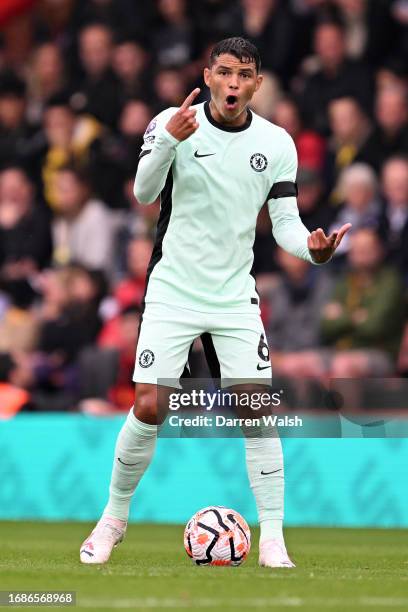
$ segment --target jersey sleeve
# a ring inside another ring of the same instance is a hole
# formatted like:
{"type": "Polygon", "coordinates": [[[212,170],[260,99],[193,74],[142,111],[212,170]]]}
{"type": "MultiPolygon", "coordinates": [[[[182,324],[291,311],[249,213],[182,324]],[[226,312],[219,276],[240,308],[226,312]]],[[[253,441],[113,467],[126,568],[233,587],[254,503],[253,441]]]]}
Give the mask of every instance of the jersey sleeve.
{"type": "Polygon", "coordinates": [[[291,254],[307,261],[314,263],[308,248],[307,243],[309,232],[300,219],[296,198],[297,192],[296,182],[297,166],[297,153],[293,140],[286,132],[282,131],[282,141],[279,166],[267,198],[269,212],[272,224],[272,229],[274,237],[279,246],[291,254]]]}
{"type": "Polygon", "coordinates": [[[139,158],[139,162],[134,185],[134,195],[140,204],[148,204],[154,202],[163,189],[169,171],[175,156],[176,147],[180,142],[168,132],[165,127],[170,118],[177,110],[176,108],[170,108],[163,111],[152,120],[147,127],[144,135],[144,139],[139,158]]]}
{"type": "Polygon", "coordinates": [[[143,157],[143,152],[152,150],[157,138],[161,134],[165,131],[165,126],[171,117],[177,110],[177,108],[168,108],[161,112],[151,120],[146,129],[143,138],[143,144],[141,148],[141,157],[143,157]]]}

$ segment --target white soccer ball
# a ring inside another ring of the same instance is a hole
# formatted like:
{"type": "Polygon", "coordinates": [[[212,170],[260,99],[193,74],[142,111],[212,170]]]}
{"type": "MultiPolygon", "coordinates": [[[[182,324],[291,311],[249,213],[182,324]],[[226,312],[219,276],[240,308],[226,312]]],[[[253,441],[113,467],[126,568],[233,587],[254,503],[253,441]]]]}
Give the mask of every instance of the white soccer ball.
{"type": "Polygon", "coordinates": [[[187,524],[184,533],[184,545],[187,553],[194,563],[198,565],[211,565],[238,566],[245,560],[250,550],[251,540],[250,530],[244,518],[237,512],[229,508],[218,506],[210,506],[196,512],[187,524]]]}

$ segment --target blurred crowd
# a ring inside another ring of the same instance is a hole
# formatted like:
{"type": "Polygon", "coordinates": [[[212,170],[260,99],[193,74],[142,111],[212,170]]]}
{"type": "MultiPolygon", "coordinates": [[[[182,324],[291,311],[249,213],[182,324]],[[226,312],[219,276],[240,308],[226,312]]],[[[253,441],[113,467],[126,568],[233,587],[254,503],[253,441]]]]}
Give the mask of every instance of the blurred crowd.
{"type": "MultiPolygon", "coordinates": [[[[0,418],[24,409],[99,412],[112,409],[128,409],[133,400],[132,373],[147,266],[154,241],[159,202],[144,208],[134,199],[132,189],[144,132],[152,117],[166,107],[179,105],[195,85],[203,87],[198,102],[209,98],[201,78],[212,44],[223,37],[241,35],[256,43],[261,53],[264,84],[253,100],[254,111],[286,129],[294,139],[299,156],[298,203],[301,217],[309,230],[321,227],[328,232],[348,221],[354,226],[328,266],[312,266],[284,252],[274,244],[267,208],[262,209],[258,220],[254,266],[275,374],[290,377],[342,378],[408,375],[407,285],[408,279],[408,0],[69,0],[2,0],[0,7],[0,398],[0,418]]],[[[196,374],[205,374],[205,362],[198,342],[192,359],[196,374]]]]}

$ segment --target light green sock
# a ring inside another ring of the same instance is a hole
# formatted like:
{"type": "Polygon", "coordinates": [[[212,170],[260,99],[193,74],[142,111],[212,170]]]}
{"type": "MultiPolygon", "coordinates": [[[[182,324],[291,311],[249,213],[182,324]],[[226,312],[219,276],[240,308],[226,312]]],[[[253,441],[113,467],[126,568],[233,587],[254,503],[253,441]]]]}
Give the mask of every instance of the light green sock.
{"type": "Polygon", "coordinates": [[[250,437],[245,439],[247,470],[251,488],[255,496],[260,526],[260,542],[273,538],[283,539],[282,525],[283,521],[284,497],[284,470],[281,440],[277,437],[250,437]]]}
{"type": "Polygon", "coordinates": [[[155,448],[157,436],[157,426],[143,423],[134,416],[132,407],[117,439],[110,486],[110,494],[108,502],[104,510],[103,514],[127,521],[131,499],[139,482],[151,461],[155,448]]]}

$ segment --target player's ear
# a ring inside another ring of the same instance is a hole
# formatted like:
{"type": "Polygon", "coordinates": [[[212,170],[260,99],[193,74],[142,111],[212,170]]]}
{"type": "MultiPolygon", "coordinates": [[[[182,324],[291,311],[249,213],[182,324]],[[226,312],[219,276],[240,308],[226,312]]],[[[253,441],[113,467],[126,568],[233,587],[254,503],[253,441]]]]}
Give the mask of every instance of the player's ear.
{"type": "Polygon", "coordinates": [[[211,71],[208,67],[204,68],[204,81],[207,87],[208,86],[209,88],[210,84],[211,76],[211,71]]]}
{"type": "Polygon", "coordinates": [[[264,78],[262,74],[258,74],[256,78],[256,82],[255,91],[258,91],[262,83],[264,78]]]}

